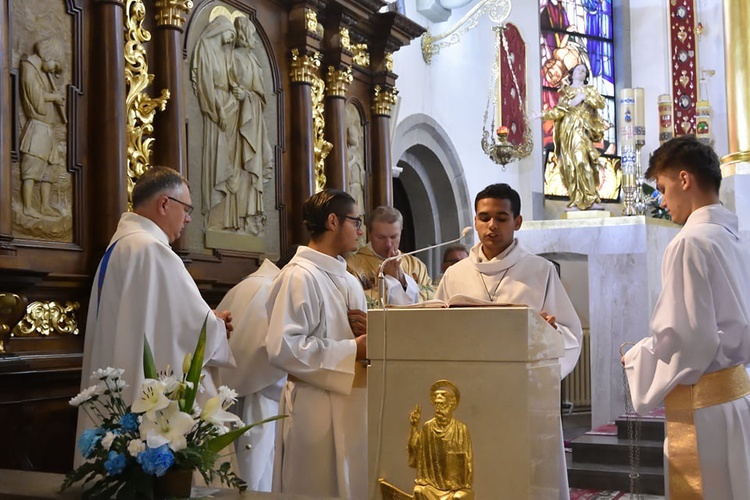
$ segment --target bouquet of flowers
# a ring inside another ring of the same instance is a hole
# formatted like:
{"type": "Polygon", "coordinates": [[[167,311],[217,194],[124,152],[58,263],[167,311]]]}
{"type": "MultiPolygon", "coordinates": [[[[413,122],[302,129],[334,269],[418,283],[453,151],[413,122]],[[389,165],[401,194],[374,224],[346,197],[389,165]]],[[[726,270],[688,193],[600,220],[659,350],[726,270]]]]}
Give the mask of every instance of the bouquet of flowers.
{"type": "Polygon", "coordinates": [[[154,498],[154,484],[169,471],[182,470],[192,476],[192,470],[198,470],[208,485],[217,478],[223,483],[244,492],[247,484],[231,470],[229,461],[223,461],[219,467],[215,467],[220,451],[253,427],[282,417],[278,416],[245,426],[238,417],[226,410],[236,401],[237,393],[233,390],[221,385],[218,395],[208,400],[203,409],[195,404],[205,352],[206,326],[204,322],[195,352],[187,354],[183,363],[183,376],[179,378],[172,374],[168,368],[166,373],[157,374],[150,346],[144,337],[144,381],[131,407],[122,399],[122,391],[126,384],[122,377],[123,370],[110,367],[95,371],[91,377],[97,382],[70,400],[70,404],[82,408],[97,426],[84,430],[77,443],[86,462],[67,474],[61,489],[65,489],[80,481],[84,481],[84,486],[92,481],[93,485],[83,493],[82,498],[154,498]]]}

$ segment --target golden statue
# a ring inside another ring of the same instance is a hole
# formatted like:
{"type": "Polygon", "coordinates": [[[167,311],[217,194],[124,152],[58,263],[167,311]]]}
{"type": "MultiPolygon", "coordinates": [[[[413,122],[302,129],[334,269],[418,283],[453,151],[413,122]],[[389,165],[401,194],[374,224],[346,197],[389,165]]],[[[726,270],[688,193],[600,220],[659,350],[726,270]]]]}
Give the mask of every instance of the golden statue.
{"type": "Polygon", "coordinates": [[[599,181],[599,153],[593,144],[602,140],[604,131],[610,126],[600,116],[598,110],[603,109],[606,101],[593,86],[587,85],[589,72],[585,64],[579,64],[571,71],[571,83],[561,87],[559,91],[559,100],[556,107],[544,111],[541,118],[554,121],[554,142],[555,152],[558,159],[561,178],[570,199],[568,207],[583,210],[590,208],[601,201],[598,193],[599,181]]]}
{"type": "Polygon", "coordinates": [[[418,470],[412,497],[416,500],[473,500],[474,494],[471,488],[473,481],[473,464],[471,440],[467,425],[453,418],[453,413],[460,402],[460,392],[454,384],[447,380],[440,380],[431,385],[430,396],[436,416],[422,425],[420,430],[421,406],[417,405],[410,415],[410,433],[408,445],[409,466],[418,470]]]}

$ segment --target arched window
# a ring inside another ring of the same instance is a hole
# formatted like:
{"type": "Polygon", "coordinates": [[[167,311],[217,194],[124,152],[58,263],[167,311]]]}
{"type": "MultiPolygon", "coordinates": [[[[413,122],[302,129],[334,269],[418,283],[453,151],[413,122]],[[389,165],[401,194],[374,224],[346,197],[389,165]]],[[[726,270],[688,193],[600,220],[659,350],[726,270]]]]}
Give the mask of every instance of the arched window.
{"type": "MultiPolygon", "coordinates": [[[[604,199],[618,198],[619,181],[615,189],[613,180],[617,149],[616,145],[615,88],[614,81],[612,0],[540,0],[540,25],[542,109],[554,108],[558,101],[558,91],[565,83],[571,70],[580,63],[585,64],[589,70],[589,83],[605,98],[605,108],[600,111],[602,118],[614,125],[604,132],[603,140],[595,145],[602,152],[600,196],[604,199]]],[[[545,170],[545,195],[565,195],[565,191],[560,182],[550,178],[550,169],[554,165],[553,122],[547,121],[542,123],[545,170]]]]}

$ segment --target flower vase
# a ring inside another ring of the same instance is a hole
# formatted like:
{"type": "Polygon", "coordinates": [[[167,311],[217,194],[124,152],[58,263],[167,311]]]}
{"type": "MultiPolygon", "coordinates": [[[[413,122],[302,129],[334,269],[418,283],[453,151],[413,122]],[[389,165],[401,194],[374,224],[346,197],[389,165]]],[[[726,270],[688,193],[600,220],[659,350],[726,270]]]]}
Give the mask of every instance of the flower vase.
{"type": "Polygon", "coordinates": [[[170,469],[162,477],[157,477],[154,483],[154,498],[158,499],[173,498],[189,498],[191,494],[192,481],[193,473],[192,469],[170,469]]]}

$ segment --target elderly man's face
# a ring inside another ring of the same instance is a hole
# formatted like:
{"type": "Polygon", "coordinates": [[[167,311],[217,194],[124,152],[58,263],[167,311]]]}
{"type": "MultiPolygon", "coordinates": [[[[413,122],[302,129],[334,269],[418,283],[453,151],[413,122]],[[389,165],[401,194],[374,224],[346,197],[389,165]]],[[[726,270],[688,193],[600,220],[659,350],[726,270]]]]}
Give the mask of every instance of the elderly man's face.
{"type": "Polygon", "coordinates": [[[453,394],[444,389],[437,389],[433,394],[432,401],[435,411],[435,418],[440,425],[444,425],[451,421],[456,405],[453,394]]]}
{"type": "Polygon", "coordinates": [[[391,223],[383,222],[373,222],[370,227],[370,242],[375,253],[384,258],[392,257],[398,255],[398,251],[402,229],[400,222],[391,223]]]}

